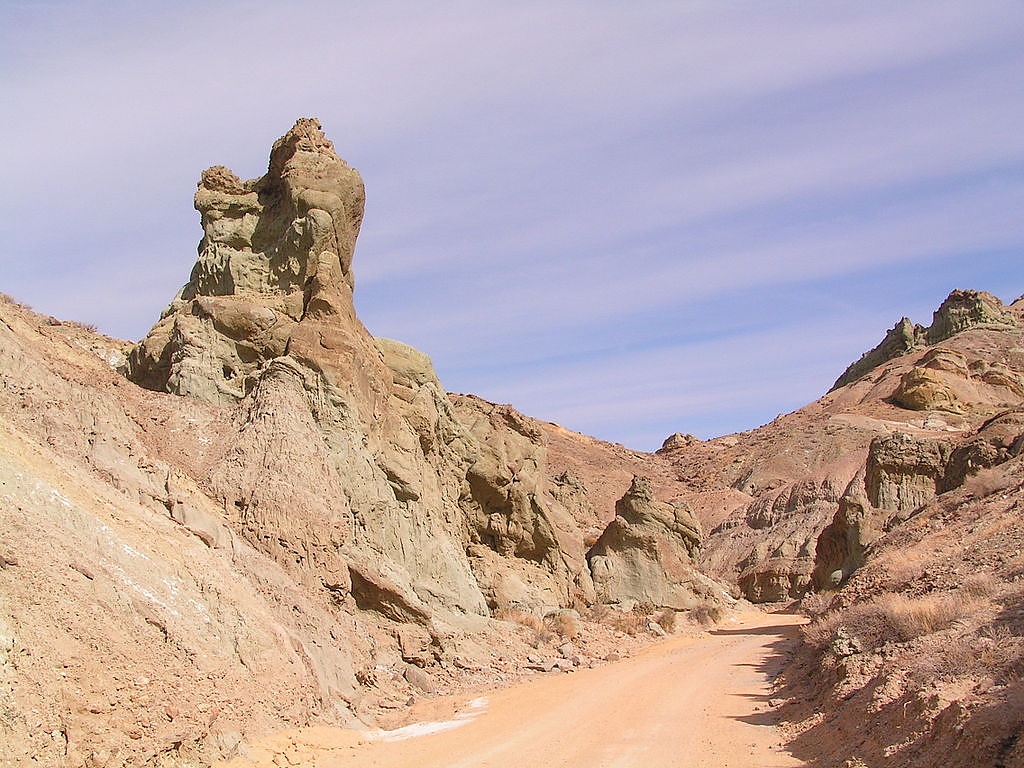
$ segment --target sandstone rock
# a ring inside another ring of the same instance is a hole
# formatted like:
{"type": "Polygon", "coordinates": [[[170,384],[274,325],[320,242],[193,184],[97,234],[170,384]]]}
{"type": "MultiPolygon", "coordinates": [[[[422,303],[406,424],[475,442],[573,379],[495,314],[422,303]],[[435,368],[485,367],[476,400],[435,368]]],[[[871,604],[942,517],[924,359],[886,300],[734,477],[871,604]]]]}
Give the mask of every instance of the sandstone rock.
{"type": "Polygon", "coordinates": [[[677,432],[666,438],[661,447],[660,451],[667,451],[686,447],[701,442],[701,439],[691,434],[677,432]]]}
{"type": "Polygon", "coordinates": [[[587,554],[598,600],[604,602],[645,601],[657,606],[684,609],[690,607],[703,587],[695,577],[693,559],[699,551],[702,535],[699,523],[683,503],[670,504],[658,501],[653,496],[648,481],[636,476],[631,487],[616,505],[616,516],[587,554]]]}
{"type": "Polygon", "coordinates": [[[981,425],[974,436],[952,450],[944,468],[943,475],[937,485],[937,491],[941,493],[961,486],[967,477],[981,470],[996,466],[1020,454],[1024,449],[1024,408],[1004,411],[981,425]]]}
{"type": "Polygon", "coordinates": [[[866,472],[862,470],[854,477],[840,501],[838,509],[831,523],[822,531],[817,540],[815,555],[815,565],[812,577],[814,587],[819,590],[834,589],[863,563],[867,548],[882,534],[884,522],[889,514],[875,509],[868,497],[866,485],[866,472]]]}
{"type": "Polygon", "coordinates": [[[1008,329],[1019,326],[1017,315],[1011,310],[1003,306],[999,299],[989,293],[970,290],[953,290],[933,315],[932,324],[927,328],[912,323],[908,318],[904,318],[888,331],[882,342],[848,367],[829,391],[833,391],[853,382],[884,363],[924,347],[936,344],[957,334],[973,328],[1008,329]]]}
{"type": "Polygon", "coordinates": [[[1005,307],[998,298],[986,292],[970,290],[953,290],[935,312],[931,326],[927,329],[926,340],[929,345],[949,338],[958,333],[973,328],[1012,328],[1018,325],[1017,316],[1005,307]]]}
{"type": "Polygon", "coordinates": [[[405,667],[403,675],[410,684],[424,693],[429,694],[433,694],[437,691],[433,676],[417,666],[409,665],[405,667]]]}
{"type": "Polygon", "coordinates": [[[754,603],[769,603],[784,602],[804,596],[810,584],[810,566],[801,569],[800,564],[788,560],[775,558],[760,562],[756,566],[744,569],[737,578],[737,583],[744,597],[754,603]]]}
{"type": "Polygon", "coordinates": [[[923,327],[912,323],[908,318],[904,317],[888,332],[878,346],[865,353],[856,362],[852,363],[836,381],[829,391],[833,391],[855,381],[885,362],[901,356],[925,344],[926,331],[923,327]]]}
{"type": "Polygon", "coordinates": [[[363,211],[363,185],[358,173],[338,158],[316,120],[303,119],[273,146],[267,175],[245,183],[221,166],[204,171],[194,200],[205,231],[190,281],[183,287],[152,331],[129,355],[129,376],[143,386],[227,404],[244,396],[249,385],[247,379],[264,362],[285,353],[299,320],[324,310],[323,292],[352,290],[351,261],[363,211]],[[344,287],[324,284],[342,280],[344,287]]]}
{"type": "Polygon", "coordinates": [[[865,474],[866,497],[872,506],[881,509],[903,512],[912,510],[931,500],[936,494],[937,487],[944,472],[951,448],[948,442],[916,439],[904,433],[897,433],[889,437],[874,439],[870,445],[865,474]]]}
{"type": "MultiPolygon", "coordinates": [[[[556,483],[554,491],[546,476],[546,453],[537,424],[510,407],[492,404],[471,396],[452,396],[455,413],[479,446],[477,457],[467,471],[461,504],[468,520],[470,540],[485,546],[501,557],[512,561],[521,586],[527,592],[536,587],[534,595],[523,594],[514,601],[532,608],[553,603],[566,606],[578,601],[588,602],[593,592],[580,535],[572,515],[561,499],[585,501],[585,494],[571,492],[556,483]],[[557,590],[557,599],[553,601],[547,597],[551,588],[557,590]]],[[[492,566],[502,563],[477,551],[471,561],[479,582],[491,585],[493,605],[505,602],[498,595],[492,566]]]]}
{"type": "Polygon", "coordinates": [[[945,379],[942,373],[921,367],[914,367],[901,378],[898,388],[891,398],[894,404],[913,410],[938,410],[954,413],[964,413],[964,407],[955,390],[945,379]]]}
{"type": "MultiPolygon", "coordinates": [[[[350,587],[358,604],[380,599],[377,609],[385,615],[422,622],[440,608],[452,620],[463,615],[486,615],[486,606],[463,554],[464,534],[459,503],[468,466],[476,459],[476,444],[457,420],[427,357],[399,343],[374,340],[356,317],[352,301],[351,261],[363,211],[363,186],[358,174],[337,156],[315,120],[301,120],[273,147],[266,175],[244,183],[222,166],[205,171],[195,198],[205,232],[192,275],[151,332],[131,353],[129,376],[144,386],[235,407],[231,417],[237,437],[212,463],[209,485],[239,529],[258,548],[344,599],[350,587]]],[[[197,519],[188,506],[172,502],[172,513],[197,519]]]]}
{"type": "Polygon", "coordinates": [[[420,667],[426,666],[434,661],[434,655],[431,650],[432,639],[429,633],[419,625],[400,625],[395,631],[402,659],[410,664],[420,667]]]}

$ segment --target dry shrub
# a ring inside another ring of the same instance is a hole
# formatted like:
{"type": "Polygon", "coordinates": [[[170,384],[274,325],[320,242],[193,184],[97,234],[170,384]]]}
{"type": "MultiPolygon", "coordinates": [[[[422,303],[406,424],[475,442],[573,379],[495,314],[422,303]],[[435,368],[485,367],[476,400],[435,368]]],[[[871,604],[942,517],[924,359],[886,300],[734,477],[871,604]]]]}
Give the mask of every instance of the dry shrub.
{"type": "Polygon", "coordinates": [[[632,607],[632,612],[640,616],[649,617],[655,612],[656,607],[652,601],[639,601],[632,607]]]}
{"type": "Polygon", "coordinates": [[[672,609],[666,609],[655,615],[655,620],[666,632],[671,633],[675,631],[676,625],[676,611],[672,609]]]}
{"type": "Polygon", "coordinates": [[[801,612],[806,616],[812,619],[816,619],[822,616],[827,612],[833,601],[836,594],[835,592],[809,592],[801,599],[799,607],[801,612]]]}
{"type": "Polygon", "coordinates": [[[926,648],[915,655],[910,671],[913,678],[923,685],[939,678],[953,679],[974,676],[985,676],[1000,684],[1010,684],[1020,680],[1024,667],[1024,638],[1014,635],[1004,626],[990,626],[981,629],[978,633],[962,637],[955,637],[926,648]]]}
{"type": "Polygon", "coordinates": [[[547,615],[544,620],[544,624],[547,629],[561,637],[569,639],[576,637],[580,634],[582,630],[579,618],[575,611],[569,610],[560,610],[547,615]]]}
{"type": "Polygon", "coordinates": [[[596,604],[591,606],[587,610],[588,617],[591,621],[598,622],[606,622],[613,612],[610,606],[603,604],[596,604]]]}
{"type": "Polygon", "coordinates": [[[20,302],[8,294],[4,293],[0,293],[0,302],[5,303],[19,309],[31,311],[31,307],[28,305],[20,302]]]}
{"type": "Polygon", "coordinates": [[[62,321],[61,325],[72,327],[92,333],[97,333],[98,329],[96,325],[78,321],[71,320],[69,321],[62,321]]]}
{"type": "Polygon", "coordinates": [[[630,635],[635,635],[647,629],[648,617],[639,613],[635,611],[625,611],[615,612],[607,623],[614,629],[622,633],[630,635]]]}
{"type": "Polygon", "coordinates": [[[885,596],[877,602],[879,607],[897,633],[899,640],[906,641],[946,629],[955,621],[969,615],[971,599],[957,593],[931,594],[916,598],[895,594],[885,596]]]}
{"type": "Polygon", "coordinates": [[[870,650],[892,642],[905,642],[949,628],[955,622],[971,615],[985,600],[965,590],[958,590],[950,592],[929,594],[917,598],[895,593],[885,593],[840,613],[829,614],[805,628],[804,634],[809,643],[823,648],[834,640],[840,627],[857,640],[863,650],[870,650]]]}
{"type": "Polygon", "coordinates": [[[999,578],[991,573],[977,573],[967,577],[960,589],[964,594],[976,600],[987,600],[995,596],[1001,591],[1003,584],[999,578]]]}
{"type": "Polygon", "coordinates": [[[702,626],[708,626],[716,624],[724,618],[725,612],[722,606],[717,603],[709,601],[705,601],[689,611],[689,616],[691,620],[702,626]]]}
{"type": "Polygon", "coordinates": [[[493,613],[493,618],[499,620],[518,624],[538,632],[545,631],[545,626],[543,621],[538,617],[530,612],[515,608],[500,608],[493,613]]]}
{"type": "Polygon", "coordinates": [[[535,648],[553,641],[557,636],[548,623],[529,611],[508,607],[496,610],[492,615],[494,619],[514,623],[533,631],[530,642],[535,648]]]}

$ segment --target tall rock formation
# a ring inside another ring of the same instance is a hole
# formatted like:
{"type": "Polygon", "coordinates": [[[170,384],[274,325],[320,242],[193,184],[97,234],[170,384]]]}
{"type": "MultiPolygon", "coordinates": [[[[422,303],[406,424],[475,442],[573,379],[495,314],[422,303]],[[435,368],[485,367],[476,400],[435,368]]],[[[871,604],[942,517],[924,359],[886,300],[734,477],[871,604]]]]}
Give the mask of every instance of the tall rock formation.
{"type": "Polygon", "coordinates": [[[464,557],[464,527],[458,502],[467,468],[476,458],[475,441],[457,421],[426,357],[396,344],[375,341],[354,314],[351,262],[363,211],[363,185],[358,173],[339,158],[315,119],[302,119],[273,146],[266,175],[244,183],[224,167],[204,171],[194,200],[205,231],[193,273],[151,332],[129,355],[129,378],[148,387],[231,407],[236,436],[210,466],[210,486],[231,519],[252,543],[339,597],[397,618],[426,622],[438,610],[451,620],[460,615],[486,615],[488,609],[464,557]]]}
{"type": "Polygon", "coordinates": [[[631,487],[616,504],[616,515],[587,554],[598,598],[601,602],[612,603],[643,602],[654,606],[683,610],[692,608],[703,599],[709,597],[722,598],[721,590],[714,589],[713,582],[699,574],[694,565],[702,540],[701,525],[684,502],[669,504],[655,499],[649,481],[635,476],[631,487]]]}
{"type": "Polygon", "coordinates": [[[204,171],[194,200],[205,231],[192,275],[149,334],[129,355],[129,378],[148,388],[188,396],[230,409],[235,437],[210,461],[208,483],[235,528],[255,545],[339,599],[399,621],[455,623],[512,604],[532,610],[589,602],[594,595],[573,510],[554,495],[538,428],[514,409],[467,397],[448,398],[427,355],[399,342],[373,338],[357,318],[353,306],[352,255],[363,212],[363,186],[358,173],[337,156],[315,120],[303,118],[273,146],[266,175],[244,182],[222,166],[204,171]]]}

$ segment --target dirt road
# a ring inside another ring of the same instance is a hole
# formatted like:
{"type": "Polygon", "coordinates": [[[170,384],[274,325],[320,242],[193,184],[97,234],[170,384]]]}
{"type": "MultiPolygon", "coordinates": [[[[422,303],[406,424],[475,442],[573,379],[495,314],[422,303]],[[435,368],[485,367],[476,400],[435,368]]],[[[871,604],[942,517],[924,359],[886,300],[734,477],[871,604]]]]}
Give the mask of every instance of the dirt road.
{"type": "MultiPolygon", "coordinates": [[[[449,715],[394,731],[363,734],[337,729],[315,728],[279,734],[253,748],[250,761],[232,760],[230,768],[280,766],[406,768],[560,767],[615,768],[641,767],[790,768],[804,764],[781,750],[768,703],[771,679],[780,671],[801,619],[792,616],[749,613],[702,636],[666,639],[623,661],[570,674],[550,675],[467,702],[447,702],[449,715]]],[[[437,703],[437,713],[443,712],[446,702],[437,703]]]]}

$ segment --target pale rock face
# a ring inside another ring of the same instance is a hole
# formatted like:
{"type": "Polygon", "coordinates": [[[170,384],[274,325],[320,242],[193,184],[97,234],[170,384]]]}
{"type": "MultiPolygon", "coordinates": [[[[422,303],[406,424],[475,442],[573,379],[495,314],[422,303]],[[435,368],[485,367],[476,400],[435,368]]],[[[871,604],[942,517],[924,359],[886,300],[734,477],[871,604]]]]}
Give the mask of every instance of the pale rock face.
{"type": "Polygon", "coordinates": [[[552,604],[569,605],[593,600],[593,589],[584,555],[582,539],[571,510],[565,505],[586,504],[585,494],[566,493],[563,485],[546,478],[546,453],[537,424],[508,406],[492,404],[471,396],[452,396],[455,413],[479,445],[479,452],[467,472],[461,503],[467,519],[469,540],[484,547],[475,547],[470,562],[493,607],[519,605],[534,608],[552,604]],[[501,562],[492,555],[514,560],[516,582],[494,574],[501,562]]]}
{"type": "Polygon", "coordinates": [[[467,467],[477,458],[476,444],[457,420],[426,356],[401,344],[374,340],[356,317],[352,301],[352,258],[363,210],[363,185],[358,173],[337,156],[315,120],[302,119],[273,146],[267,175],[245,183],[222,166],[204,172],[195,198],[205,232],[192,275],[151,332],[131,353],[129,376],[142,385],[230,407],[237,436],[210,468],[210,486],[247,539],[311,583],[366,608],[416,621],[455,620],[464,615],[486,615],[487,607],[464,556],[465,537],[459,500],[467,467]]]}
{"type": "Polygon", "coordinates": [[[945,469],[945,465],[950,453],[950,446],[947,442],[932,440],[919,440],[902,433],[896,433],[890,437],[874,439],[869,448],[864,481],[867,498],[873,507],[900,512],[908,512],[932,500],[945,469]]]}
{"type": "Polygon", "coordinates": [[[598,600],[609,603],[636,601],[647,602],[657,606],[683,610],[691,608],[708,594],[705,581],[699,577],[693,564],[700,547],[702,536],[700,524],[684,503],[669,504],[655,499],[648,480],[635,476],[632,486],[616,505],[616,516],[587,554],[598,600]]]}

